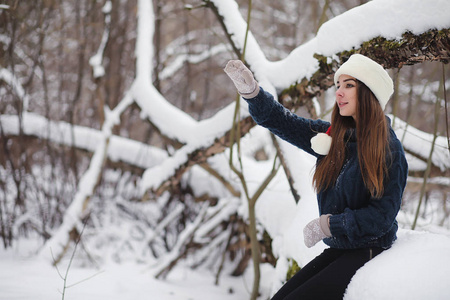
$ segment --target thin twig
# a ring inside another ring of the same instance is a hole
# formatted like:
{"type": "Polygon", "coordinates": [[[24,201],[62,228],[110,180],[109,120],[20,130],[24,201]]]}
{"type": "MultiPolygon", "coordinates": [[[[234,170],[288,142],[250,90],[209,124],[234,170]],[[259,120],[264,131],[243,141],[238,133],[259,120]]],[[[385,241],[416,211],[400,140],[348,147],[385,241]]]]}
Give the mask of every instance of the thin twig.
{"type": "Polygon", "coordinates": [[[443,87],[444,101],[445,113],[446,119],[445,117],[446,125],[446,129],[448,146],[448,150],[450,153],[450,138],[449,131],[448,108],[446,92],[446,80],[444,63],[442,63],[442,68],[443,72],[442,77],[443,75],[443,87]]]}
{"type": "Polygon", "coordinates": [[[420,210],[425,192],[427,183],[427,180],[431,172],[432,158],[435,147],[437,136],[438,138],[438,130],[440,111],[440,102],[438,97],[436,100],[435,109],[435,113],[434,134],[432,143],[431,148],[427,162],[427,168],[425,172],[423,182],[420,193],[419,201],[416,212],[414,220],[412,226],[412,230],[414,230],[417,224],[417,221],[419,216],[420,210]]]}

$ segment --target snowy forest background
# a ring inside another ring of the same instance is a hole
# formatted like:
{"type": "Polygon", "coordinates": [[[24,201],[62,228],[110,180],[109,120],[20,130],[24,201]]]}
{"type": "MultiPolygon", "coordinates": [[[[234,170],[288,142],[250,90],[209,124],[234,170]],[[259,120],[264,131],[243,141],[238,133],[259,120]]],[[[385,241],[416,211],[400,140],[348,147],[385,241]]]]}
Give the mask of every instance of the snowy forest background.
{"type": "Polygon", "coordinates": [[[354,51],[368,55],[388,68],[395,82],[395,92],[386,109],[407,153],[410,171],[399,222],[410,239],[410,229],[435,233],[446,240],[450,235],[450,165],[448,95],[450,83],[450,35],[449,2],[444,0],[422,5],[417,1],[311,0],[261,1],[231,0],[135,0],[63,0],[15,1],[0,3],[0,222],[1,252],[18,251],[53,265],[100,269],[110,264],[137,264],[144,270],[142,276],[163,281],[178,269],[206,270],[212,285],[231,275],[239,278],[248,273],[248,290],[244,295],[235,294],[233,299],[266,299],[278,288],[291,270],[308,262],[324,245],[306,250],[301,232],[304,224],[318,215],[311,183],[312,158],[257,127],[248,115],[245,102],[238,98],[234,87],[223,71],[226,61],[239,58],[246,61],[263,87],[272,92],[286,107],[305,117],[329,119],[334,99],[332,76],[337,67],[354,51]],[[395,17],[388,22],[379,20],[382,14],[395,17]]]}

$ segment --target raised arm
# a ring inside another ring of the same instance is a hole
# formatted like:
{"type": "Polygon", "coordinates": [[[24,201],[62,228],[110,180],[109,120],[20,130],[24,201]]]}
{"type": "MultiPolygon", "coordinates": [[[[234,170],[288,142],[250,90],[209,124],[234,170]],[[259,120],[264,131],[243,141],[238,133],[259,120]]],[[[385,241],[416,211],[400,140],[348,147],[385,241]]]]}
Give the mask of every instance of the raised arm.
{"type": "Polygon", "coordinates": [[[275,101],[273,96],[258,85],[251,72],[240,60],[229,61],[224,70],[233,82],[241,96],[248,102],[250,114],[257,124],[266,128],[279,137],[309,153],[317,157],[319,155],[311,149],[311,138],[321,132],[326,132],[330,125],[330,123],[320,120],[313,120],[300,117],[282,106],[279,102],[275,101]]]}

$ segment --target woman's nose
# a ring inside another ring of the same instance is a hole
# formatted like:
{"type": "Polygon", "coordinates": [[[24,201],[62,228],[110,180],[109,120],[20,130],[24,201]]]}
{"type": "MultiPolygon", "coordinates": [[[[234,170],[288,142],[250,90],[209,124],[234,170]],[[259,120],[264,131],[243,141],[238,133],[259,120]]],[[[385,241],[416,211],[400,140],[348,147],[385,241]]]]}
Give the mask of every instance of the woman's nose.
{"type": "Polygon", "coordinates": [[[342,97],[343,95],[343,93],[341,89],[339,88],[338,88],[335,93],[336,97],[342,97]]]}

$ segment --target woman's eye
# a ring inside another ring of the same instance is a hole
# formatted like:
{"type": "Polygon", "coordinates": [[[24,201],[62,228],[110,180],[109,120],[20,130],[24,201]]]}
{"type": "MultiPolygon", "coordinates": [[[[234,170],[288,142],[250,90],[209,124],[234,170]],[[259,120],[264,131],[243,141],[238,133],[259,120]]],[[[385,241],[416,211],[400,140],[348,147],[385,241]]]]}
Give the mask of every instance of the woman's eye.
{"type": "Polygon", "coordinates": [[[354,85],[349,83],[349,84],[346,85],[347,88],[351,88],[355,86],[354,85]]]}

